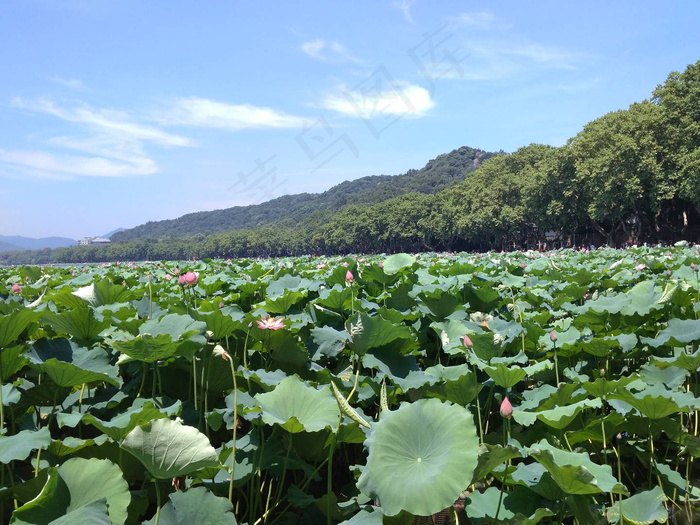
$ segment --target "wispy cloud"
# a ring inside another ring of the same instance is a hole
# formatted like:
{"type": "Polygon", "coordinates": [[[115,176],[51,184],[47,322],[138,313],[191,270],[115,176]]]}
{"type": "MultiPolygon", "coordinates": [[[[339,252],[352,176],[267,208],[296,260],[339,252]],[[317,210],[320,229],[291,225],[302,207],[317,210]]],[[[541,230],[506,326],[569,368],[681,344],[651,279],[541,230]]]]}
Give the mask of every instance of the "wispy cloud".
{"type": "Polygon", "coordinates": [[[0,161],[5,169],[11,167],[14,172],[20,171],[28,177],[53,178],[72,178],[76,176],[120,177],[155,174],[159,171],[157,164],[144,150],[146,143],[166,147],[180,147],[193,145],[191,140],[185,137],[169,133],[150,125],[141,123],[125,112],[91,107],[85,104],[78,106],[61,106],[50,100],[44,99],[28,101],[17,97],[11,103],[14,108],[38,114],[48,115],[77,125],[76,135],[58,136],[48,139],[47,145],[52,151],[30,150],[0,150],[0,161]],[[69,154],[63,150],[77,151],[84,155],[69,154]]]}
{"type": "Polygon", "coordinates": [[[475,12],[464,12],[460,13],[456,16],[450,18],[450,22],[455,26],[461,26],[478,27],[484,29],[488,29],[493,26],[497,19],[495,15],[488,11],[477,11],[475,12]]]}
{"type": "Polygon", "coordinates": [[[300,47],[303,52],[310,57],[319,60],[346,60],[357,63],[363,62],[351,54],[343,45],[336,41],[326,41],[319,39],[302,43],[300,47]]]}
{"type": "Polygon", "coordinates": [[[9,164],[34,170],[40,174],[46,174],[50,178],[50,174],[107,177],[120,177],[138,175],[146,175],[156,173],[158,168],[154,161],[146,157],[133,158],[126,162],[119,162],[102,157],[90,157],[66,155],[56,155],[43,151],[10,151],[0,150],[0,161],[9,164]]]}
{"type": "MultiPolygon", "coordinates": [[[[460,62],[462,68],[449,71],[444,75],[437,71],[433,75],[443,79],[457,79],[477,81],[494,81],[526,76],[534,71],[551,70],[575,70],[595,58],[583,53],[574,51],[558,46],[549,46],[533,42],[512,40],[494,39],[476,39],[461,42],[458,51],[468,58],[460,62]]],[[[434,73],[428,67],[430,75],[434,73]]]]}
{"type": "Polygon", "coordinates": [[[75,78],[66,77],[62,77],[57,75],[53,75],[48,77],[49,80],[59,85],[73,89],[85,89],[85,85],[82,80],[75,78]]]}
{"type": "Polygon", "coordinates": [[[303,126],[303,118],[285,113],[271,108],[256,106],[248,104],[232,104],[194,96],[178,99],[170,108],[156,117],[160,123],[168,125],[194,126],[234,130],[270,128],[298,128],[303,126]]]}
{"type": "Polygon", "coordinates": [[[392,3],[392,6],[400,11],[404,17],[407,22],[413,24],[414,22],[411,12],[412,5],[415,3],[415,0],[397,0],[392,3]]]}
{"type": "Polygon", "coordinates": [[[425,88],[405,82],[396,82],[391,89],[370,91],[349,90],[345,87],[341,88],[339,93],[327,95],[321,103],[322,107],[338,112],[347,116],[362,118],[373,118],[380,115],[399,115],[416,118],[425,116],[429,110],[435,106],[435,102],[431,98],[430,94],[425,88]]]}
{"type": "Polygon", "coordinates": [[[84,105],[73,108],[63,108],[58,106],[50,100],[42,99],[35,101],[26,101],[20,98],[16,98],[11,102],[14,107],[38,113],[43,113],[55,116],[63,120],[80,124],[121,141],[142,141],[153,142],[163,146],[187,146],[192,144],[189,138],[168,133],[155,127],[138,123],[125,112],[106,109],[97,109],[84,105]]]}

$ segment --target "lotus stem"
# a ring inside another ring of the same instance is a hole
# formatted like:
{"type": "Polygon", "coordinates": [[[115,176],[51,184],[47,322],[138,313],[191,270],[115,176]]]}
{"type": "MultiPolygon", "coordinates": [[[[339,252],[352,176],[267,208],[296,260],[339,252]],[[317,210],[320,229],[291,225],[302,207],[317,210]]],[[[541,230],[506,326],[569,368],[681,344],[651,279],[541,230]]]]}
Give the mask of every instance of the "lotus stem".
{"type": "Polygon", "coordinates": [[[337,436],[342,420],[342,412],[339,416],[338,421],[329,449],[328,461],[327,476],[327,525],[332,525],[331,510],[331,505],[332,501],[331,497],[332,491],[332,458],[334,451],[337,436]]]}
{"type": "Polygon", "coordinates": [[[144,361],[142,365],[142,378],[137,397],[141,397],[143,390],[145,386],[147,371],[147,363],[144,361]]]}
{"type": "MultiPolygon", "coordinates": [[[[293,434],[289,434],[289,438],[288,442],[287,449],[283,465],[281,480],[275,495],[275,501],[280,501],[281,494],[284,486],[286,475],[288,461],[292,445],[293,434]]],[[[266,511],[266,514],[270,511],[266,511]]]]}
{"type": "Polygon", "coordinates": [[[196,383],[197,372],[196,374],[196,355],[194,355],[192,359],[193,375],[193,386],[194,402],[194,406],[196,410],[198,407],[197,386],[196,383]]]}
{"type": "Polygon", "coordinates": [[[155,516],[154,525],[158,525],[159,523],[161,507],[161,494],[159,485],[158,480],[154,478],[154,482],[155,486],[157,503],[157,508],[155,516]]]}
{"type": "MultiPolygon", "coordinates": [[[[498,517],[502,503],[503,495],[505,487],[505,481],[507,476],[509,465],[510,460],[507,460],[503,479],[501,483],[500,490],[499,499],[496,512],[494,520],[497,524],[498,521],[498,517]]],[[[503,431],[503,437],[505,445],[507,445],[507,426],[509,422],[508,420],[504,420],[503,431]]]]}
{"type": "Polygon", "coordinates": [[[153,363],[153,368],[152,391],[152,399],[154,399],[155,401],[156,395],[157,373],[156,371],[157,367],[157,363],[155,360],[153,363]]]}
{"type": "MultiPolygon", "coordinates": [[[[480,443],[483,443],[484,439],[484,434],[482,424],[482,417],[480,404],[479,391],[476,396],[477,415],[479,431],[480,439],[480,443]]],[[[476,379],[478,379],[476,364],[473,367],[476,379]]]]}
{"type": "Polygon", "coordinates": [[[37,454],[36,464],[35,469],[35,474],[34,472],[35,478],[38,477],[38,474],[40,470],[40,460],[42,448],[39,448],[37,454]]]}
{"type": "Polygon", "coordinates": [[[4,428],[5,424],[4,419],[4,408],[2,396],[2,386],[4,383],[4,377],[2,367],[2,362],[0,358],[0,433],[4,428]]]}
{"type": "Polygon", "coordinates": [[[269,504],[271,496],[273,483],[271,478],[269,484],[268,488],[268,492],[265,506],[265,510],[262,517],[264,523],[266,522],[266,518],[269,512],[269,504]]]}
{"type": "MultiPolygon", "coordinates": [[[[237,404],[237,384],[234,361],[234,357],[229,353],[229,362],[232,376],[234,391],[234,412],[233,435],[231,458],[231,474],[228,498],[232,503],[235,468],[236,441],[237,435],[238,411],[237,404]]],[[[228,339],[227,344],[228,346],[228,339]]]]}

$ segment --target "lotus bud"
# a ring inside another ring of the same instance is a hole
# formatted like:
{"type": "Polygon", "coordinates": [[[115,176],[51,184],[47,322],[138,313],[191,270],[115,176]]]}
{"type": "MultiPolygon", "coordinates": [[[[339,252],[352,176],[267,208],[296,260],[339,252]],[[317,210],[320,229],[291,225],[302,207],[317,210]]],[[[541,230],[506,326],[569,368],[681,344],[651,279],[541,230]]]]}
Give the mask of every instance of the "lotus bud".
{"type": "Polygon", "coordinates": [[[464,335],[463,340],[464,346],[468,348],[470,348],[474,345],[473,344],[471,340],[468,335],[464,335]]]}
{"type": "Polygon", "coordinates": [[[555,332],[553,331],[551,331],[550,334],[550,339],[552,342],[556,342],[557,340],[557,336],[555,332]]]}
{"type": "Polygon", "coordinates": [[[219,308],[224,308],[225,306],[226,305],[222,302],[219,303],[219,308]]]}
{"type": "Polygon", "coordinates": [[[349,270],[348,270],[345,277],[347,282],[352,282],[354,281],[354,277],[351,271],[349,270]]]}
{"type": "Polygon", "coordinates": [[[166,274],[165,278],[168,282],[169,281],[172,279],[172,275],[168,274],[166,274]]]}
{"type": "Polygon", "coordinates": [[[500,406],[500,413],[502,417],[507,419],[511,419],[513,410],[513,408],[507,396],[503,400],[500,406]]]}
{"type": "Polygon", "coordinates": [[[603,378],[605,377],[606,373],[605,369],[600,369],[599,372],[600,377],[603,378]]]}
{"type": "Polygon", "coordinates": [[[186,283],[185,280],[185,276],[183,275],[179,275],[178,280],[178,285],[182,287],[184,287],[186,283]]]}
{"type": "Polygon", "coordinates": [[[205,338],[208,340],[210,340],[214,335],[213,331],[209,330],[208,329],[205,333],[205,338]]]}
{"type": "Polygon", "coordinates": [[[229,355],[226,351],[221,345],[217,344],[213,349],[212,351],[212,355],[216,357],[221,357],[223,360],[228,361],[230,356],[229,355]]]}
{"type": "Polygon", "coordinates": [[[384,266],[383,262],[380,261],[378,264],[379,268],[383,268],[384,266]]]}
{"type": "Polygon", "coordinates": [[[175,276],[176,275],[180,275],[180,272],[179,267],[176,267],[174,271],[175,276]]]}
{"type": "Polygon", "coordinates": [[[16,294],[18,294],[19,293],[21,289],[19,285],[16,283],[15,282],[12,286],[12,291],[16,294]]]}
{"type": "Polygon", "coordinates": [[[196,273],[192,272],[187,272],[184,276],[184,280],[186,285],[189,286],[194,286],[197,282],[197,277],[196,273]]]}

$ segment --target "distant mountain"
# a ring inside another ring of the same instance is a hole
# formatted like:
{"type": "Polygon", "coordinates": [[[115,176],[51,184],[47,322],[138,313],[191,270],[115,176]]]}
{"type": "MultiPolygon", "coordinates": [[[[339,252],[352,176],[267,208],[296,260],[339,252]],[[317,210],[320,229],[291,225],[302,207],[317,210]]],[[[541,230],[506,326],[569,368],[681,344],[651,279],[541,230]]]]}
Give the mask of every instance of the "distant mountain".
{"type": "Polygon", "coordinates": [[[77,241],[73,239],[60,237],[31,238],[20,236],[6,236],[0,235],[0,252],[4,251],[19,250],[36,250],[46,248],[52,248],[73,246],[77,244],[77,241]]]}
{"type": "Polygon", "coordinates": [[[125,230],[125,228],[118,228],[108,233],[101,236],[102,237],[108,239],[113,235],[113,234],[121,232],[125,230]]]}
{"type": "Polygon", "coordinates": [[[113,234],[111,241],[121,242],[139,239],[161,239],[171,237],[183,237],[198,234],[208,234],[253,228],[277,223],[287,220],[299,221],[317,211],[336,210],[348,204],[376,204],[412,192],[425,193],[435,193],[461,181],[484,161],[496,154],[468,147],[463,147],[437,157],[418,170],[409,170],[406,174],[392,176],[388,175],[368,176],[341,183],[322,193],[316,194],[303,193],[283,196],[260,204],[203,212],[191,213],[176,219],[151,222],[113,234]]]}
{"type": "Polygon", "coordinates": [[[2,241],[0,241],[0,252],[11,251],[18,251],[23,249],[18,246],[2,241]]]}

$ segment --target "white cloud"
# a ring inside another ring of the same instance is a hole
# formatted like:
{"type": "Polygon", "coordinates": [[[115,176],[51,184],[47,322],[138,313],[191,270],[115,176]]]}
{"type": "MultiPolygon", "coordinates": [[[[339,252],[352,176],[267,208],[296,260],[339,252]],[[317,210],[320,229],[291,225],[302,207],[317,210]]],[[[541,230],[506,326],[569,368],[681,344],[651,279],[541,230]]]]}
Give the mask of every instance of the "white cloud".
{"type": "Polygon", "coordinates": [[[392,6],[400,10],[403,15],[405,20],[409,23],[413,24],[414,23],[411,12],[411,8],[415,1],[416,0],[397,0],[392,3],[392,6]]]}
{"type": "Polygon", "coordinates": [[[76,176],[119,177],[150,175],[159,172],[158,164],[145,153],[144,145],[150,143],[165,147],[180,147],[193,145],[189,138],[165,132],[153,126],[141,124],[125,112],[95,108],[85,105],[74,107],[62,107],[49,100],[26,101],[16,97],[12,102],[13,107],[34,113],[44,114],[78,125],[77,135],[51,137],[47,142],[50,147],[59,151],[16,150],[12,151],[0,150],[0,160],[6,172],[16,172],[34,178],[55,178],[64,179],[76,176]],[[68,154],[60,150],[76,150],[84,155],[68,154]]]}
{"type": "Polygon", "coordinates": [[[302,51],[310,57],[318,60],[331,61],[346,60],[357,63],[363,62],[351,54],[343,45],[336,41],[326,41],[319,39],[302,43],[300,47],[302,51]]]}
{"type": "Polygon", "coordinates": [[[303,118],[291,115],[267,107],[263,107],[246,104],[231,104],[193,96],[176,100],[172,108],[157,117],[161,124],[205,127],[234,130],[269,128],[295,128],[302,127],[303,118]]]}
{"type": "Polygon", "coordinates": [[[477,12],[463,12],[454,17],[451,18],[451,22],[455,25],[460,26],[465,26],[478,27],[489,30],[496,21],[496,17],[493,13],[486,11],[479,11],[477,12]]]}
{"type": "Polygon", "coordinates": [[[152,142],[164,146],[188,146],[192,144],[188,138],[168,133],[154,127],[137,123],[124,112],[105,109],[94,109],[88,106],[83,106],[75,108],[60,108],[51,101],[43,99],[31,102],[27,102],[18,97],[11,102],[14,107],[40,113],[52,115],[66,121],[82,124],[98,132],[111,136],[120,141],[143,141],[152,142]]]}
{"type": "Polygon", "coordinates": [[[312,58],[319,59],[323,58],[321,52],[326,46],[326,42],[317,38],[316,40],[305,42],[300,45],[302,51],[312,58]]]}
{"type": "Polygon", "coordinates": [[[76,78],[66,77],[62,77],[57,75],[53,75],[48,77],[49,80],[57,84],[73,89],[85,89],[85,86],[82,80],[76,78]]]}
{"type": "Polygon", "coordinates": [[[154,161],[146,157],[133,158],[126,162],[121,162],[101,157],[86,157],[66,155],[56,155],[42,151],[10,151],[0,150],[0,162],[35,171],[38,174],[43,174],[48,178],[52,178],[51,174],[70,176],[76,175],[81,176],[116,177],[139,175],[146,175],[156,173],[158,169],[154,161]]]}
{"type": "Polygon", "coordinates": [[[412,117],[420,117],[425,116],[426,112],[436,105],[427,90],[419,86],[403,82],[395,82],[392,90],[379,90],[372,92],[351,91],[346,88],[341,88],[341,93],[329,95],[323,100],[321,105],[325,108],[341,113],[347,116],[362,118],[372,118],[379,115],[400,115],[412,117]]]}
{"type": "Polygon", "coordinates": [[[460,61],[460,68],[451,68],[446,73],[440,71],[440,67],[425,66],[428,73],[436,78],[445,79],[457,79],[477,81],[492,81],[517,78],[523,78],[534,71],[551,70],[577,70],[580,66],[593,58],[586,54],[555,46],[547,46],[537,43],[497,39],[481,39],[462,42],[454,52],[465,59],[460,61]]]}

